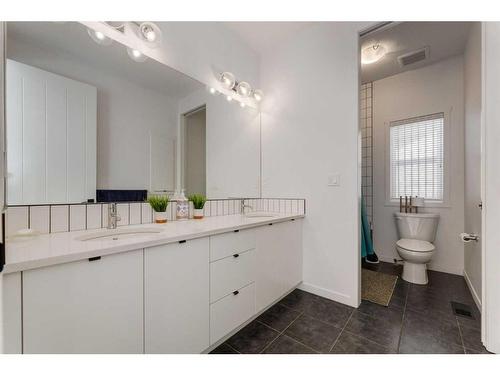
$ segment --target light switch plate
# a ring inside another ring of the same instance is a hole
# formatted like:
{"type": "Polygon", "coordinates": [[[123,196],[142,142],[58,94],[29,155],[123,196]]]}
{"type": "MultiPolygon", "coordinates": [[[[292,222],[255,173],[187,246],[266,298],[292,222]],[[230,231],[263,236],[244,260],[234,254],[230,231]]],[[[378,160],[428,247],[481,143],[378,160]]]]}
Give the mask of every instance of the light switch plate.
{"type": "Polygon", "coordinates": [[[340,184],[340,175],[338,174],[330,174],[332,175],[328,175],[328,186],[339,186],[340,184]]]}

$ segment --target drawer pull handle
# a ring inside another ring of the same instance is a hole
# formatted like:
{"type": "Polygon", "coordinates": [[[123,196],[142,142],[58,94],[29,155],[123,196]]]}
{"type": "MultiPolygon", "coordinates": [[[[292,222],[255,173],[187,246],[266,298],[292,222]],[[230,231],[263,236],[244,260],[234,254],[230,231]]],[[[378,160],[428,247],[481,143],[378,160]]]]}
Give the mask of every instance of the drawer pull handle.
{"type": "Polygon", "coordinates": [[[88,259],[89,262],[96,261],[101,259],[101,256],[98,256],[89,258],[88,259]]]}
{"type": "Polygon", "coordinates": [[[180,244],[186,243],[186,240],[180,240],[179,243],[180,244]]]}
{"type": "Polygon", "coordinates": [[[270,223],[267,225],[271,226],[274,224],[272,223],[270,223]]]}
{"type": "Polygon", "coordinates": [[[238,233],[239,232],[238,228],[237,230],[234,230],[234,233],[238,233]]]}
{"type": "Polygon", "coordinates": [[[233,291],[233,295],[235,295],[235,296],[239,294],[239,291],[237,290],[235,291],[233,291]]]}
{"type": "Polygon", "coordinates": [[[234,259],[235,258],[238,258],[239,256],[239,254],[233,254],[234,259]]]}

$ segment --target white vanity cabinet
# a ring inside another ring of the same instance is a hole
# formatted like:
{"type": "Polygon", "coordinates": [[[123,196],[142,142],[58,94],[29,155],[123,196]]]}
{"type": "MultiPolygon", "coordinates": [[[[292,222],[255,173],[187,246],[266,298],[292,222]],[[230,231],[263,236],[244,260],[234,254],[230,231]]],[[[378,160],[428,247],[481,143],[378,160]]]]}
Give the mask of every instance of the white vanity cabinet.
{"type": "Polygon", "coordinates": [[[2,287],[3,291],[2,295],[3,303],[3,317],[5,324],[3,324],[3,353],[8,354],[18,354],[22,353],[22,293],[21,272],[17,272],[15,273],[3,275],[3,283],[2,287]]]}
{"type": "Polygon", "coordinates": [[[119,254],[30,270],[23,272],[23,339],[24,353],[143,353],[143,249],[119,254]]]}
{"type": "Polygon", "coordinates": [[[184,241],[145,249],[144,260],[145,284],[144,294],[145,324],[145,353],[200,353],[209,346],[209,238],[204,238],[184,241]]]}
{"type": "Polygon", "coordinates": [[[258,312],[266,308],[302,281],[302,225],[301,220],[286,221],[288,222],[277,223],[257,228],[256,264],[258,264],[256,271],[256,308],[258,312]]]}

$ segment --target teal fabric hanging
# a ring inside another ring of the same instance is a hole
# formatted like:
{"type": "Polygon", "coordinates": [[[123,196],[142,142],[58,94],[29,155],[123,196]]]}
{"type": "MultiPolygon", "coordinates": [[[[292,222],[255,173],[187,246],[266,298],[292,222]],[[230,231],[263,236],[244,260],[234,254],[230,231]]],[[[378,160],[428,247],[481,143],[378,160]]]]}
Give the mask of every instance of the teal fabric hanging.
{"type": "Polygon", "coordinates": [[[361,251],[362,259],[368,255],[374,254],[373,244],[370,233],[370,226],[369,224],[365,206],[364,200],[362,197],[361,202],[361,220],[362,224],[361,233],[361,251]]]}

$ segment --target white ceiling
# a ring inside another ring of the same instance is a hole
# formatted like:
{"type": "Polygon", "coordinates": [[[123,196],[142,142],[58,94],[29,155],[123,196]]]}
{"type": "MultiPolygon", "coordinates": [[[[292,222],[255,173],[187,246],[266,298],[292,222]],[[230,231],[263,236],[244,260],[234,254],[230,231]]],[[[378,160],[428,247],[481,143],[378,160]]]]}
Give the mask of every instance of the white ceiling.
{"type": "Polygon", "coordinates": [[[264,54],[270,51],[276,46],[292,37],[301,30],[314,24],[314,22],[222,22],[223,25],[235,33],[255,52],[260,55],[264,54]]]}
{"type": "Polygon", "coordinates": [[[366,36],[361,40],[361,49],[366,47],[375,43],[379,43],[388,49],[388,53],[380,60],[374,63],[366,65],[361,64],[362,74],[362,83],[374,81],[406,71],[411,70],[435,63],[441,60],[454,56],[463,54],[469,30],[470,22],[405,22],[399,23],[394,26],[366,36]],[[401,67],[397,61],[397,57],[403,54],[428,46],[429,48],[429,56],[427,59],[405,67],[401,67]]]}
{"type": "Polygon", "coordinates": [[[158,91],[172,98],[183,98],[190,93],[203,87],[201,83],[175,70],[152,59],[148,59],[144,62],[140,63],[133,61],[128,55],[125,47],[115,41],[109,46],[101,46],[94,42],[89,36],[85,27],[77,22],[9,22],[7,28],[7,55],[9,55],[9,44],[19,40],[53,52],[55,56],[63,54],[67,54],[91,66],[127,80],[143,87],[158,91]]]}

